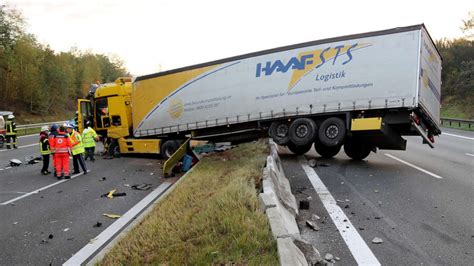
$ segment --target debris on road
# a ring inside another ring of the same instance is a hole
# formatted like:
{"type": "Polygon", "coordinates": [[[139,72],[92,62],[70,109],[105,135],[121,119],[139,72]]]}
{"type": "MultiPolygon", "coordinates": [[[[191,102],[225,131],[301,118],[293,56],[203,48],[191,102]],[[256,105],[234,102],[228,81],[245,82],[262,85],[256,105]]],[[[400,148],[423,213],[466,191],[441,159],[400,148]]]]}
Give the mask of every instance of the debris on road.
{"type": "Polygon", "coordinates": [[[377,216],[375,216],[374,219],[381,219],[381,217],[377,216]]]}
{"type": "Polygon", "coordinates": [[[315,231],[319,231],[320,230],[319,226],[315,223],[311,221],[307,220],[306,223],[306,225],[310,228],[315,231]]]}
{"type": "Polygon", "coordinates": [[[324,258],[325,258],[325,260],[329,261],[333,260],[334,256],[332,255],[333,254],[327,253],[324,258]]]}
{"type": "Polygon", "coordinates": [[[381,238],[375,237],[372,239],[372,243],[375,244],[379,244],[383,243],[383,240],[381,238]]]}
{"type": "Polygon", "coordinates": [[[378,193],[380,192],[376,189],[375,188],[374,193],[378,193]]]}
{"type": "Polygon", "coordinates": [[[359,227],[359,231],[360,229],[361,231],[366,229],[363,227],[359,227]]]}
{"type": "Polygon", "coordinates": [[[151,188],[151,184],[144,183],[142,184],[136,184],[131,186],[132,189],[137,190],[147,190],[151,188]]]}
{"type": "Polygon", "coordinates": [[[70,230],[70,228],[66,228],[62,231],[66,232],[70,230]]]}
{"type": "Polygon", "coordinates": [[[308,162],[309,166],[313,168],[317,166],[317,161],[314,159],[310,159],[308,162]]]}
{"type": "Polygon", "coordinates": [[[378,201],[378,205],[379,207],[382,206],[382,202],[380,201],[378,201]]]}
{"type": "Polygon", "coordinates": [[[55,236],[51,234],[47,237],[50,239],[53,239],[54,237],[55,236]]]}
{"type": "Polygon", "coordinates": [[[18,222],[13,222],[13,226],[14,225],[18,224],[18,222]]]}
{"type": "Polygon", "coordinates": [[[300,240],[296,239],[292,241],[303,253],[309,265],[318,265],[322,262],[321,256],[319,252],[313,245],[308,242],[304,240],[300,240]]]}
{"type": "Polygon", "coordinates": [[[106,181],[108,179],[106,177],[102,177],[99,181],[106,181]]]}
{"type": "Polygon", "coordinates": [[[112,219],[117,219],[121,217],[121,215],[114,214],[104,213],[103,212],[103,216],[105,216],[112,219]]]}
{"type": "Polygon", "coordinates": [[[312,216],[312,220],[317,221],[315,220],[320,220],[320,217],[318,215],[314,214],[312,216]]]}
{"type": "Polygon", "coordinates": [[[308,210],[310,205],[309,201],[307,200],[301,200],[299,203],[299,209],[304,210],[308,210]]]}
{"type": "Polygon", "coordinates": [[[93,227],[98,228],[102,226],[102,223],[100,222],[95,222],[97,223],[93,225],[93,227]]]}
{"type": "Polygon", "coordinates": [[[17,159],[11,159],[10,162],[10,166],[12,167],[16,167],[21,165],[22,163],[22,161],[17,159]]]}
{"type": "Polygon", "coordinates": [[[345,205],[344,208],[347,208],[345,209],[349,208],[349,205],[345,205]]]}
{"type": "Polygon", "coordinates": [[[118,190],[114,189],[112,190],[107,193],[101,195],[101,197],[106,197],[110,199],[114,198],[115,197],[127,196],[125,192],[115,192],[118,190]]]}

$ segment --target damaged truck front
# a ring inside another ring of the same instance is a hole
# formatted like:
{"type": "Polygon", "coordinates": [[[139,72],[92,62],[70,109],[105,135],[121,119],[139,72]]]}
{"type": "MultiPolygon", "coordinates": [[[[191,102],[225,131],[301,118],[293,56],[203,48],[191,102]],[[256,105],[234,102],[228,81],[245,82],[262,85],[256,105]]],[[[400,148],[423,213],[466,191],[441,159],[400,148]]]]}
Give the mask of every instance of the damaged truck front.
{"type": "Polygon", "coordinates": [[[244,141],[270,135],[279,145],[286,146],[296,154],[306,153],[314,145],[317,152],[324,157],[334,157],[343,146],[348,157],[361,160],[377,149],[389,149],[404,150],[407,144],[402,135],[421,135],[423,142],[433,147],[434,137],[440,134],[439,124],[441,75],[441,57],[423,24],[297,44],[243,55],[139,77],[132,83],[128,80],[118,80],[114,83],[99,87],[94,96],[94,106],[79,102],[80,116],[87,116],[94,121],[94,126],[113,140],[111,147],[122,153],[160,153],[167,157],[188,137],[218,141],[244,141]]]}

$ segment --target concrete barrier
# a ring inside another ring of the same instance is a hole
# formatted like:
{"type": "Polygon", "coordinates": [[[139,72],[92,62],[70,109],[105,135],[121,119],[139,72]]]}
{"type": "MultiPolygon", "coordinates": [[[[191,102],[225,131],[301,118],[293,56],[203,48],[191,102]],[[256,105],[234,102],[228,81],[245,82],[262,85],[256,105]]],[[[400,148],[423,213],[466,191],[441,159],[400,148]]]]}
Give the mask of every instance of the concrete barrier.
{"type": "Polygon", "coordinates": [[[262,174],[263,191],[259,196],[260,205],[262,210],[266,213],[269,220],[273,236],[277,241],[279,259],[281,265],[308,265],[308,261],[301,250],[295,245],[294,241],[302,242],[301,237],[295,218],[298,213],[298,209],[295,197],[292,193],[289,181],[286,177],[278,153],[278,146],[270,139],[270,154],[267,158],[267,164],[262,174]]]}

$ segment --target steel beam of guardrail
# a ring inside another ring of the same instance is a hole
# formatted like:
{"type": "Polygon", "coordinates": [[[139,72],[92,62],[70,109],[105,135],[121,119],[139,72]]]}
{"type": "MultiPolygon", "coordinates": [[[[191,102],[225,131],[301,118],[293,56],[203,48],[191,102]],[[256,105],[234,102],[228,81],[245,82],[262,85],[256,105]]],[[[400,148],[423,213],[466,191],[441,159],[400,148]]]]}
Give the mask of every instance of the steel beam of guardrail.
{"type": "MultiPolygon", "coordinates": [[[[56,124],[60,125],[68,121],[59,121],[55,122],[50,122],[33,124],[21,125],[16,125],[17,133],[22,130],[24,131],[24,134],[26,134],[28,129],[33,129],[40,128],[43,126],[51,126],[52,124],[56,124]]],[[[39,133],[39,132],[40,131],[36,132],[39,133]]]]}
{"type": "Polygon", "coordinates": [[[441,125],[447,125],[452,126],[452,124],[457,124],[459,128],[460,127],[464,124],[467,124],[469,128],[473,127],[474,123],[474,120],[457,119],[453,118],[441,118],[441,125]]]}

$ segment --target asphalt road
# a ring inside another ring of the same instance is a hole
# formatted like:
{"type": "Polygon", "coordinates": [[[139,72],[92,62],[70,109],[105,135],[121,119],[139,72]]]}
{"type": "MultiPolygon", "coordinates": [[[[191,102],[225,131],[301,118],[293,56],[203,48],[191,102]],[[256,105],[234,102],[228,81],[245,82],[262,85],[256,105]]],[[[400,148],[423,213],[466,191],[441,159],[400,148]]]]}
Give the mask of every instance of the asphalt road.
{"type": "Polygon", "coordinates": [[[162,183],[164,179],[160,177],[160,161],[155,158],[121,158],[109,160],[104,160],[97,156],[97,160],[93,163],[87,160],[87,165],[90,171],[87,175],[80,175],[70,180],[60,182],[51,175],[46,176],[40,175],[41,163],[8,168],[9,160],[15,158],[22,160],[26,157],[39,155],[39,149],[36,135],[19,139],[19,150],[0,150],[0,265],[24,265],[28,264],[43,265],[58,265],[63,263],[116,220],[105,217],[103,213],[117,214],[122,215],[162,183]],[[100,197],[112,189],[128,194],[123,197],[118,197],[111,199],[100,197]],[[130,186],[143,183],[152,184],[152,189],[145,191],[132,190],[130,186]],[[101,227],[94,227],[97,222],[101,223],[101,227]],[[42,191],[35,193],[30,193],[38,190],[42,191]]]}
{"type": "Polygon", "coordinates": [[[322,159],[313,151],[300,158],[290,155],[282,155],[282,162],[297,200],[310,199],[310,209],[301,211],[298,221],[303,237],[315,245],[323,256],[329,252],[340,259],[336,264],[349,265],[360,263],[356,258],[361,252],[372,252],[375,260],[384,265],[411,265],[418,264],[441,265],[473,265],[474,258],[474,132],[459,131],[445,128],[442,135],[436,139],[435,149],[431,149],[426,145],[422,145],[420,137],[408,137],[407,151],[379,151],[370,155],[366,161],[358,162],[350,160],[342,151],[333,159],[322,159]],[[314,170],[329,192],[325,193],[319,187],[316,191],[302,165],[314,157],[319,164],[314,170]],[[333,217],[339,215],[333,210],[328,211],[324,206],[329,194],[334,198],[335,202],[347,217],[333,217]],[[305,226],[305,221],[312,218],[313,213],[321,218],[316,222],[320,227],[320,231],[314,231],[305,226]],[[362,238],[363,245],[354,245],[355,236],[350,233],[352,229],[362,238]],[[373,245],[372,240],[376,237],[381,238],[383,243],[373,245]]]}

